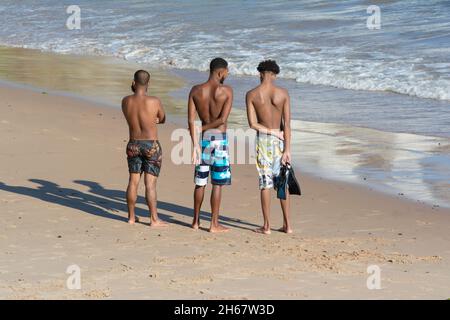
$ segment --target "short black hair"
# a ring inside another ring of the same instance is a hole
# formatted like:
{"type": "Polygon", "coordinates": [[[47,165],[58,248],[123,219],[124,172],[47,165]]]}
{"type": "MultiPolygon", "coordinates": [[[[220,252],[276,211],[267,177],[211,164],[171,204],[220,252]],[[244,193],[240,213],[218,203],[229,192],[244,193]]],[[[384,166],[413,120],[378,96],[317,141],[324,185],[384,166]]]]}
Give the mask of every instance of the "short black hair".
{"type": "Polygon", "coordinates": [[[275,60],[267,60],[260,62],[257,68],[258,71],[262,73],[263,72],[271,72],[277,75],[280,71],[280,67],[278,65],[275,60]]]}
{"type": "Polygon", "coordinates": [[[144,70],[139,70],[135,72],[134,76],[134,80],[136,84],[144,86],[148,85],[150,78],[150,73],[144,70]]]}
{"type": "Polygon", "coordinates": [[[228,67],[228,63],[225,59],[218,57],[216,58],[214,58],[210,63],[210,72],[214,72],[217,69],[226,68],[228,67]]]}

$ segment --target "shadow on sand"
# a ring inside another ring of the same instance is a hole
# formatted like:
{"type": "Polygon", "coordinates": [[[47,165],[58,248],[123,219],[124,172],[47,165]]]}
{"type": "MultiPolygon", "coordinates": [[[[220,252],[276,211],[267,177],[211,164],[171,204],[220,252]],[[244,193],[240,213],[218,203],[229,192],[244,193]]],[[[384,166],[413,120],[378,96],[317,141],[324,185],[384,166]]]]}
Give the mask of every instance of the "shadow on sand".
{"type": "MultiPolygon", "coordinates": [[[[96,182],[84,180],[73,180],[74,183],[85,186],[90,189],[86,192],[69,188],[65,188],[53,182],[39,179],[29,179],[30,182],[37,184],[37,187],[13,186],[0,182],[0,190],[6,191],[35,198],[40,200],[78,210],[83,212],[102,217],[127,222],[127,211],[125,191],[104,188],[102,185],[96,182]]],[[[158,210],[164,210],[174,214],[192,218],[193,214],[192,209],[172,203],[158,200],[158,210]]],[[[250,227],[257,227],[257,225],[233,218],[222,216],[220,218],[221,224],[231,227],[245,229],[250,229],[250,227]]],[[[157,212],[160,218],[170,223],[173,223],[187,227],[191,227],[189,223],[176,219],[176,216],[157,212]]],[[[143,217],[149,217],[148,210],[136,207],[136,215],[143,217]]],[[[210,221],[211,217],[209,213],[202,211],[200,215],[202,220],[210,221]]],[[[138,195],[138,203],[145,204],[145,198],[138,195]]]]}

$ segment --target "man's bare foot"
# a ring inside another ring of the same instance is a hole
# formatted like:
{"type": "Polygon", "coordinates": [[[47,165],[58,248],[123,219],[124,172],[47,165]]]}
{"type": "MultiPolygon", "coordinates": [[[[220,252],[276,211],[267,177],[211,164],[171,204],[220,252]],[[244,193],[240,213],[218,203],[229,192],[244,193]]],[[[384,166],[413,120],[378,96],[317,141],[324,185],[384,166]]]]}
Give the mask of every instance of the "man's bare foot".
{"type": "Polygon", "coordinates": [[[136,215],[134,218],[129,218],[128,223],[131,225],[136,224],[134,223],[139,223],[139,219],[136,215]]]}
{"type": "Polygon", "coordinates": [[[290,228],[284,227],[280,227],[282,228],[278,229],[278,231],[283,232],[287,234],[289,234],[293,233],[293,230],[290,228]]]}
{"type": "Polygon", "coordinates": [[[209,230],[209,232],[214,233],[221,233],[230,231],[230,229],[221,225],[216,225],[218,226],[211,226],[209,230]]]}
{"type": "Polygon", "coordinates": [[[254,232],[262,234],[266,234],[267,235],[271,234],[271,232],[270,228],[267,229],[263,227],[259,228],[258,228],[254,230],[254,232]]]}
{"type": "Polygon", "coordinates": [[[151,220],[150,227],[158,228],[159,227],[167,227],[168,225],[169,224],[163,221],[158,219],[159,220],[151,220]]]}
{"type": "Polygon", "coordinates": [[[196,221],[194,221],[191,226],[193,228],[191,229],[198,230],[200,227],[200,221],[198,220],[196,221]]]}

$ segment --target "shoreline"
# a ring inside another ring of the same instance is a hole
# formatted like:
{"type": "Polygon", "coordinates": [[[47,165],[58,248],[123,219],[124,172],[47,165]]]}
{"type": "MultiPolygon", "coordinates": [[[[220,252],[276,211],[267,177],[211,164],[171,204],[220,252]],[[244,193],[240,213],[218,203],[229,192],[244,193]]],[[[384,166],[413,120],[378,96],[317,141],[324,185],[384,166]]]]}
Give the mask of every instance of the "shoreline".
{"type": "MultiPolygon", "coordinates": [[[[329,178],[322,172],[315,172],[310,167],[309,170],[302,171],[302,175],[305,175],[312,179],[316,179],[325,181],[328,183],[335,183],[340,184],[340,183],[357,188],[361,187],[368,191],[375,192],[379,194],[393,199],[397,199],[406,203],[413,204],[415,203],[424,205],[434,209],[441,207],[440,205],[434,204],[430,201],[426,201],[410,198],[402,194],[395,194],[392,192],[380,190],[380,188],[365,184],[359,181],[351,181],[341,178],[329,178]]],[[[117,108],[111,103],[90,97],[83,96],[79,94],[69,92],[48,90],[40,88],[25,84],[12,82],[0,79],[0,88],[12,88],[20,90],[28,90],[40,94],[48,94],[65,98],[77,100],[81,102],[95,105],[96,107],[117,108]]],[[[184,118],[181,116],[172,116],[168,121],[169,126],[174,126],[183,125],[184,118]]],[[[444,209],[450,209],[450,204],[441,206],[444,209]]],[[[300,171],[301,163],[296,167],[296,171],[300,171]]],[[[246,142],[246,148],[248,148],[248,142],[246,142]]],[[[246,164],[251,166],[253,164],[246,164]]]]}
{"type": "MultiPolygon", "coordinates": [[[[87,63],[88,65],[99,64],[110,67],[118,63],[120,68],[125,68],[131,72],[141,67],[148,68],[151,72],[152,76],[156,73],[156,80],[152,82],[154,93],[156,95],[162,95],[166,99],[170,97],[170,105],[185,104],[186,91],[195,83],[205,80],[208,73],[193,69],[183,69],[171,68],[168,66],[157,66],[146,64],[141,64],[132,60],[127,60],[112,56],[94,55],[85,55],[69,53],[59,53],[37,49],[17,47],[11,47],[0,45],[0,57],[13,59],[18,56],[22,59],[28,60],[27,63],[31,63],[30,59],[48,59],[44,57],[55,57],[61,59],[57,64],[67,63],[76,60],[75,65],[87,63]],[[161,79],[164,83],[172,79],[173,87],[162,92],[158,80],[161,79]]],[[[44,89],[51,90],[56,93],[72,95],[76,98],[84,98],[88,96],[93,99],[92,101],[98,103],[107,103],[113,106],[117,104],[110,101],[114,101],[123,96],[115,94],[114,100],[105,100],[105,96],[82,93],[68,89],[59,89],[42,86],[41,83],[31,77],[27,80],[17,77],[18,75],[8,69],[0,69],[0,80],[6,83],[28,86],[37,90],[44,89]],[[7,78],[13,75],[15,75],[11,78],[7,78]]],[[[402,97],[408,99],[420,101],[434,99],[416,97],[388,91],[365,91],[341,88],[318,84],[298,83],[293,79],[280,78],[279,81],[283,84],[292,83],[325,91],[332,90],[348,92],[350,95],[355,94],[362,94],[366,93],[370,94],[402,97]]],[[[394,134],[408,134],[449,140],[450,136],[407,131],[391,131],[373,127],[348,123],[325,121],[315,121],[308,119],[303,122],[318,123],[328,125],[339,125],[372,130],[394,134]]],[[[258,84],[258,80],[255,76],[245,75],[230,75],[231,81],[240,84],[243,82],[253,82],[254,86],[258,84]]],[[[235,97],[237,104],[242,104],[235,109],[242,111],[245,103],[243,99],[244,94],[235,97]]],[[[127,73],[125,79],[129,80],[130,77],[127,73]]],[[[441,101],[437,100],[441,103],[446,104],[446,100],[441,101]]],[[[119,74],[123,77],[123,69],[119,74]]],[[[129,91],[122,89],[124,94],[129,91]]]]}
{"type": "MultiPolygon", "coordinates": [[[[450,148],[450,139],[406,133],[393,133],[342,124],[304,121],[294,119],[292,124],[294,141],[293,152],[296,168],[314,175],[332,180],[358,184],[395,196],[405,197],[413,201],[427,202],[428,204],[450,208],[450,196],[447,191],[450,171],[446,173],[445,169],[450,165],[450,148]]],[[[24,86],[38,91],[44,91],[108,105],[114,108],[119,106],[121,97],[128,94],[129,78],[136,68],[149,67],[116,58],[53,54],[35,50],[0,47],[0,56],[8,59],[6,64],[0,63],[0,78],[7,76],[10,80],[28,82],[24,86]],[[20,66],[28,70],[24,79],[13,67],[20,66]],[[49,70],[58,74],[55,79],[50,78],[49,70]],[[47,88],[41,90],[38,86],[46,84],[47,88]]],[[[173,115],[173,119],[184,125],[185,107],[185,100],[181,98],[185,96],[191,81],[202,80],[203,74],[197,73],[191,78],[185,78],[174,70],[150,69],[152,73],[151,93],[161,97],[167,113],[173,115]]],[[[230,128],[248,128],[245,112],[239,102],[243,93],[239,94],[245,87],[242,79],[232,80],[231,81],[236,90],[236,102],[229,119],[230,128]]]]}
{"type": "MultiPolygon", "coordinates": [[[[161,218],[171,223],[169,229],[153,230],[148,228],[148,215],[143,202],[141,181],[139,204],[137,212],[143,223],[133,226],[127,225],[124,192],[128,176],[124,151],[128,132],[120,110],[72,98],[0,86],[0,94],[4,97],[0,110],[0,131],[2,135],[0,161],[0,202],[3,222],[0,232],[1,247],[0,256],[0,297],[28,299],[165,299],[318,299],[323,298],[356,299],[444,299],[448,298],[450,248],[450,210],[417,203],[371,191],[363,187],[313,177],[300,171],[296,171],[304,193],[303,197],[292,197],[293,236],[275,232],[268,236],[262,236],[250,231],[263,222],[259,207],[256,169],[251,165],[233,165],[233,186],[224,190],[221,222],[232,228],[230,234],[216,235],[200,230],[196,232],[189,228],[192,212],[193,168],[189,165],[175,166],[170,160],[170,151],[174,144],[170,139],[170,132],[179,126],[175,123],[160,126],[159,137],[162,144],[164,157],[162,171],[158,184],[158,208],[161,218]],[[80,266],[82,273],[82,290],[69,290],[65,287],[67,267],[73,264],[80,266]],[[368,290],[366,286],[367,267],[374,264],[382,268],[382,290],[368,290]]],[[[281,226],[281,213],[277,201],[272,199],[272,229],[281,226]]],[[[202,216],[203,228],[208,226],[210,207],[205,200],[202,216]]]]}

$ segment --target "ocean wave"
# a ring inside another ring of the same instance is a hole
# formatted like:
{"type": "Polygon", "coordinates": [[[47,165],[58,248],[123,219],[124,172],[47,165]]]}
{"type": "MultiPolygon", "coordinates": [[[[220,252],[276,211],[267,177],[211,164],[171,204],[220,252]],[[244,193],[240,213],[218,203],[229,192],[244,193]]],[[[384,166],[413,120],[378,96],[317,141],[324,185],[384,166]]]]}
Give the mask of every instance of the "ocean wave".
{"type": "MultiPolygon", "coordinates": [[[[257,76],[256,66],[258,62],[266,58],[276,59],[280,65],[282,70],[280,77],[314,85],[323,85],[352,90],[383,91],[425,98],[441,100],[450,100],[450,79],[442,78],[442,73],[430,72],[425,72],[426,66],[411,62],[392,62],[394,63],[352,61],[343,59],[332,61],[310,59],[299,62],[284,61],[290,58],[271,56],[267,57],[262,54],[256,55],[252,52],[246,52],[244,50],[238,53],[243,57],[230,58],[224,55],[230,62],[230,71],[234,74],[244,76],[257,76]]],[[[190,44],[192,54],[186,54],[186,50],[180,52],[176,50],[166,51],[160,48],[143,47],[136,44],[112,44],[100,46],[94,40],[78,44],[59,42],[35,44],[26,44],[2,43],[1,45],[35,49],[63,54],[86,54],[100,56],[111,56],[135,62],[157,66],[165,66],[169,68],[190,69],[201,71],[207,71],[209,67],[209,60],[214,56],[206,52],[200,53],[200,51],[205,44],[201,41],[190,44]]],[[[434,66],[447,70],[450,66],[446,63],[434,66]]]]}
{"type": "Polygon", "coordinates": [[[355,90],[384,91],[423,98],[450,101],[450,49],[442,43],[450,29],[447,19],[437,2],[432,16],[426,16],[430,7],[419,2],[414,2],[407,7],[401,2],[386,3],[390,10],[385,19],[389,28],[379,32],[368,31],[364,24],[364,3],[351,6],[338,2],[331,6],[319,0],[313,5],[284,1],[256,6],[249,2],[228,2],[221,4],[221,9],[230,13],[225,22],[212,4],[204,4],[195,1],[182,7],[178,1],[156,1],[151,4],[132,1],[114,4],[107,1],[81,1],[84,17],[81,31],[70,31],[64,28],[65,18],[63,7],[55,5],[56,1],[49,0],[41,6],[21,5],[14,1],[7,1],[0,6],[0,44],[66,54],[83,54],[116,57],[140,63],[175,68],[207,71],[211,57],[222,56],[229,60],[231,73],[238,75],[257,75],[256,66],[262,59],[271,58],[277,60],[282,70],[280,77],[314,85],[323,85],[355,90]],[[429,28],[418,26],[408,18],[413,14],[427,18],[429,28]]]}

